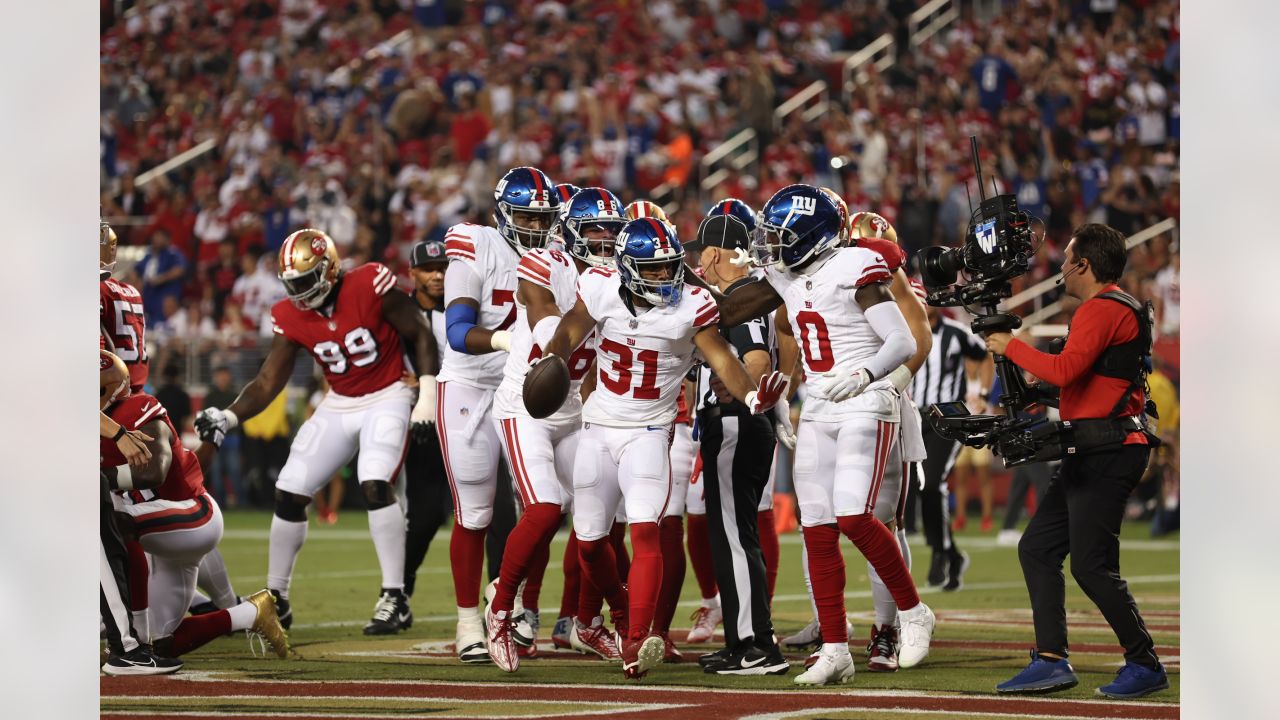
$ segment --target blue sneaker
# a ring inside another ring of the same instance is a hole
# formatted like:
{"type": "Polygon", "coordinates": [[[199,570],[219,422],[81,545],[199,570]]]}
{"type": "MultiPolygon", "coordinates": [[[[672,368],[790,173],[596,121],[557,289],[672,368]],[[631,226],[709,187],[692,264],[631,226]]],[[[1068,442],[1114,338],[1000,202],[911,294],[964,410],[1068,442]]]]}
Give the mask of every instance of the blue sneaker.
{"type": "Polygon", "coordinates": [[[1111,683],[1097,689],[1097,693],[1113,699],[1130,699],[1139,698],[1169,688],[1169,683],[1165,669],[1161,664],[1157,670],[1152,670],[1128,661],[1123,668],[1119,671],[1115,680],[1111,683]]]}
{"type": "Polygon", "coordinates": [[[1079,683],[1071,665],[1065,658],[1056,661],[1043,658],[1033,649],[1030,654],[1032,662],[1016,676],[998,685],[995,690],[1001,694],[1039,694],[1055,692],[1072,688],[1079,683]]]}

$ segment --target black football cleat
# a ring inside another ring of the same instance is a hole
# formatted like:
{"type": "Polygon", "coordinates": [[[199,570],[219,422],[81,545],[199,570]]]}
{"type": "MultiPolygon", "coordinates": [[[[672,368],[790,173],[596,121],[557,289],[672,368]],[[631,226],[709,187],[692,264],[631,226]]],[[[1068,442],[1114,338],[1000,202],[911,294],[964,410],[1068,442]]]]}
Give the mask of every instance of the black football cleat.
{"type": "Polygon", "coordinates": [[[111,653],[101,669],[104,673],[114,676],[135,676],[168,674],[176,672],[184,666],[180,660],[157,656],[149,645],[140,645],[132,651],[124,654],[111,653]]]}
{"type": "Polygon", "coordinates": [[[400,589],[383,589],[375,608],[373,616],[363,629],[364,635],[391,635],[407,629],[412,626],[413,617],[406,597],[400,589]]]}
{"type": "Polygon", "coordinates": [[[288,630],[291,626],[293,617],[289,600],[285,597],[277,590],[270,590],[270,592],[275,599],[276,614],[280,624],[283,629],[288,630]]]}

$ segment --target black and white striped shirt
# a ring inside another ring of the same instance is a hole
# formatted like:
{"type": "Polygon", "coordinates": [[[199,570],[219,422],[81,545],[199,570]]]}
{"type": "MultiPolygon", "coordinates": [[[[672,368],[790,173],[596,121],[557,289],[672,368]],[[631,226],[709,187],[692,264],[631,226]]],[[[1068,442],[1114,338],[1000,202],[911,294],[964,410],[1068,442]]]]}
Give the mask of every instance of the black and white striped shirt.
{"type": "Polygon", "coordinates": [[[967,379],[964,358],[979,360],[985,358],[988,352],[984,342],[970,331],[967,325],[943,316],[932,328],[933,342],[932,349],[925,363],[915,375],[912,385],[912,396],[917,406],[923,409],[933,404],[964,400],[967,392],[967,379]]]}
{"type": "MultiPolygon", "coordinates": [[[[771,360],[770,370],[778,369],[777,344],[773,329],[774,312],[761,317],[752,319],[731,328],[721,328],[720,332],[734,349],[740,360],[744,359],[748,352],[758,350],[768,352],[771,360]]],[[[708,406],[717,405],[718,401],[714,392],[710,387],[711,369],[703,363],[698,370],[694,412],[697,412],[708,406]]],[[[726,413],[739,413],[747,411],[746,407],[736,400],[730,403],[721,405],[721,410],[726,413]]],[[[758,281],[754,278],[749,276],[734,283],[725,290],[726,296],[742,286],[758,281]]],[[[758,381],[759,377],[751,380],[758,381]]]]}

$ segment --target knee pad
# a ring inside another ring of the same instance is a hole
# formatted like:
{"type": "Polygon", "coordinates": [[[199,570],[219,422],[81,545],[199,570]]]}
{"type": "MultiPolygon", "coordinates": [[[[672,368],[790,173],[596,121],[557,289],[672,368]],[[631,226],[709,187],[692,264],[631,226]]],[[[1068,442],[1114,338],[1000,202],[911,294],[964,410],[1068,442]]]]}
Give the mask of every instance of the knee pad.
{"type": "Polygon", "coordinates": [[[283,520],[291,522],[306,522],[306,507],[312,501],[308,497],[291,493],[277,489],[275,493],[275,515],[283,520]]]}
{"type": "Polygon", "coordinates": [[[365,481],[360,484],[369,510],[378,510],[396,503],[396,499],[394,489],[388,481],[365,481]]]}

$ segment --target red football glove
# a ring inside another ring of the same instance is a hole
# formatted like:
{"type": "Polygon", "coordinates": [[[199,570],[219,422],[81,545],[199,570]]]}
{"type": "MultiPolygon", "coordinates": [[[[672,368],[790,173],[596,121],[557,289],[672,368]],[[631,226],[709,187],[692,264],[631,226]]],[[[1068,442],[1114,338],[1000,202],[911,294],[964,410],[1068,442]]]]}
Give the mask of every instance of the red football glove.
{"type": "Polygon", "coordinates": [[[753,414],[759,414],[767,411],[773,407],[785,393],[789,380],[787,376],[777,371],[775,371],[767,375],[761,377],[758,390],[747,393],[745,401],[753,414]]]}

